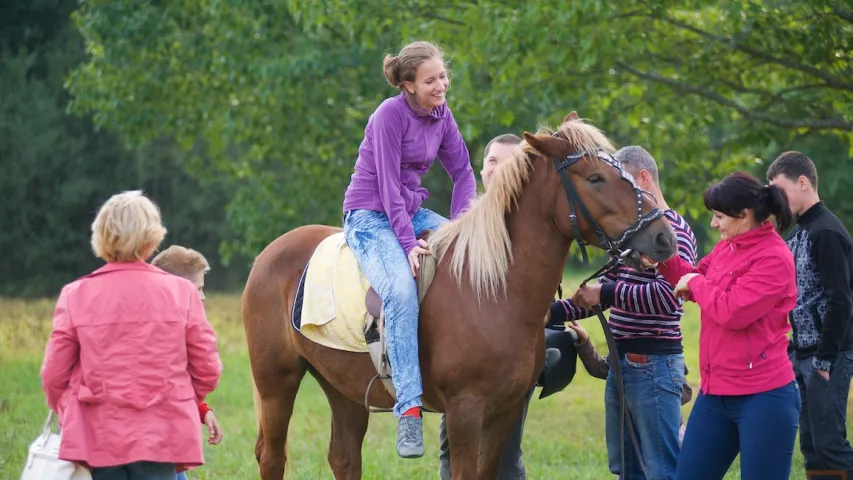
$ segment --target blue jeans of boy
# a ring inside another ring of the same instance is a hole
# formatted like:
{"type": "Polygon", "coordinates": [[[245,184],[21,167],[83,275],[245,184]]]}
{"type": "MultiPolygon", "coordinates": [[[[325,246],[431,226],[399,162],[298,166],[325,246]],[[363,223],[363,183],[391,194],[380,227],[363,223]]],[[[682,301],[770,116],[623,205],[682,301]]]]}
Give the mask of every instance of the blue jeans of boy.
{"type": "MultiPolygon", "coordinates": [[[[397,398],[393,413],[398,417],[410,408],[422,406],[422,381],[419,363],[418,333],[419,304],[416,284],[404,251],[391,227],[388,216],[380,212],[359,209],[346,212],[343,223],[346,242],[354,254],[366,278],[382,300],[385,316],[388,354],[393,373],[393,382],[397,398]]],[[[412,219],[415,235],[436,228],[447,219],[428,209],[420,208],[412,219]]]]}
{"type": "Polygon", "coordinates": [[[670,480],[674,478],[680,449],[678,438],[681,415],[681,393],[684,380],[684,358],[682,354],[648,355],[628,354],[633,361],[625,354],[620,354],[620,364],[623,376],[626,405],[630,413],[648,475],[644,475],[628,431],[627,416],[624,431],[625,472],[622,472],[620,445],[620,403],[615,376],[611,368],[606,379],[605,396],[605,429],[609,468],[612,473],[619,474],[621,480],[670,480]]]}

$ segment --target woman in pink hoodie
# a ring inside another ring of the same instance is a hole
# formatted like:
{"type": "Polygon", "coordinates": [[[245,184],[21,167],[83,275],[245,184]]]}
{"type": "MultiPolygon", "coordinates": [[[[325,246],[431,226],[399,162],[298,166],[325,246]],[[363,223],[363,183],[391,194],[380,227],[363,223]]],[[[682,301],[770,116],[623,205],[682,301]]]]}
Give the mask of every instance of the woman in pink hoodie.
{"type": "Polygon", "coordinates": [[[60,293],[41,371],[42,383],[49,407],[58,413],[62,434],[59,458],[89,466],[94,480],[174,480],[178,470],[204,463],[197,405],[216,387],[222,370],[214,332],[207,320],[197,289],[189,280],[169,274],[144,262],[160,244],[166,232],[156,205],[138,191],[116,194],[101,207],[92,226],[92,246],[96,255],[107,262],[105,266],[65,286],[60,293]]]}
{"type": "Polygon", "coordinates": [[[713,213],[711,227],[719,230],[721,239],[714,249],[694,267],[677,256],[658,267],[667,281],[676,286],[676,295],[697,303],[702,311],[699,353],[701,388],[689,418],[676,473],[676,479],[702,480],[722,479],[737,455],[741,454],[741,475],[743,479],[780,480],[789,478],[800,407],[800,398],[787,350],[788,315],[796,301],[795,269],[792,254],[777,230],[786,230],[793,218],[783,191],[777,187],[764,185],[749,174],[736,172],[709,188],[704,195],[705,206],[713,213]],[[768,220],[771,215],[775,217],[776,228],[768,220]]]}

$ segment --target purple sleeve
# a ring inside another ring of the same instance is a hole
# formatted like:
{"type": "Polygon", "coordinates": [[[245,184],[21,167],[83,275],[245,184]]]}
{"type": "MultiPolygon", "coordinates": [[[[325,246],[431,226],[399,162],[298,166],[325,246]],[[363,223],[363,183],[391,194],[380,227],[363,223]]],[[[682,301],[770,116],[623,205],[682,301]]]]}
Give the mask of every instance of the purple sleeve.
{"type": "Polygon", "coordinates": [[[384,212],[389,218],[391,226],[402,247],[407,255],[417,244],[412,223],[401,194],[401,172],[402,120],[397,110],[386,104],[385,108],[381,108],[376,112],[373,122],[373,147],[379,190],[379,196],[384,212]]]}
{"type": "Polygon", "coordinates": [[[451,203],[451,219],[458,216],[468,209],[471,200],[476,194],[476,183],[467,147],[450,110],[448,108],[443,139],[438,151],[438,157],[442,165],[448,173],[453,183],[453,187],[451,203]]]}

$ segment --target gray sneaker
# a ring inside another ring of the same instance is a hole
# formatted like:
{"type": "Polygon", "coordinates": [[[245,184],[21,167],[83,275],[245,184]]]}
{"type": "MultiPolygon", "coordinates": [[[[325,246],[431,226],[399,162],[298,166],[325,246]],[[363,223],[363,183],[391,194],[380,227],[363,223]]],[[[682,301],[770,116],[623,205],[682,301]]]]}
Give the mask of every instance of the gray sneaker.
{"type": "Polygon", "coordinates": [[[409,415],[402,416],[398,419],[397,434],[397,442],[396,446],[398,455],[403,458],[418,458],[424,456],[423,427],[423,419],[414,417],[409,415]]]}

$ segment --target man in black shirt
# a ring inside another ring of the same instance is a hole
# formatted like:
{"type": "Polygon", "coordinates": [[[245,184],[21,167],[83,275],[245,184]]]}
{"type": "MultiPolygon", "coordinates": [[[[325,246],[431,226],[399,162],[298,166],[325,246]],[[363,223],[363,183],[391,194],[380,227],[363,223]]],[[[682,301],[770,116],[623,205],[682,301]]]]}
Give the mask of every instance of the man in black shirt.
{"type": "Polygon", "coordinates": [[[853,479],[853,450],[846,436],[846,418],[848,395],[853,374],[853,285],[853,241],[846,227],[820,200],[817,192],[818,180],[815,165],[806,155],[798,152],[785,152],[778,157],[768,169],[767,178],[786,192],[791,209],[797,216],[797,223],[787,240],[795,258],[798,294],[797,305],[790,315],[792,328],[791,355],[802,400],[800,419],[800,446],[805,459],[805,467],[811,478],[839,478],[843,471],[853,479]]]}

